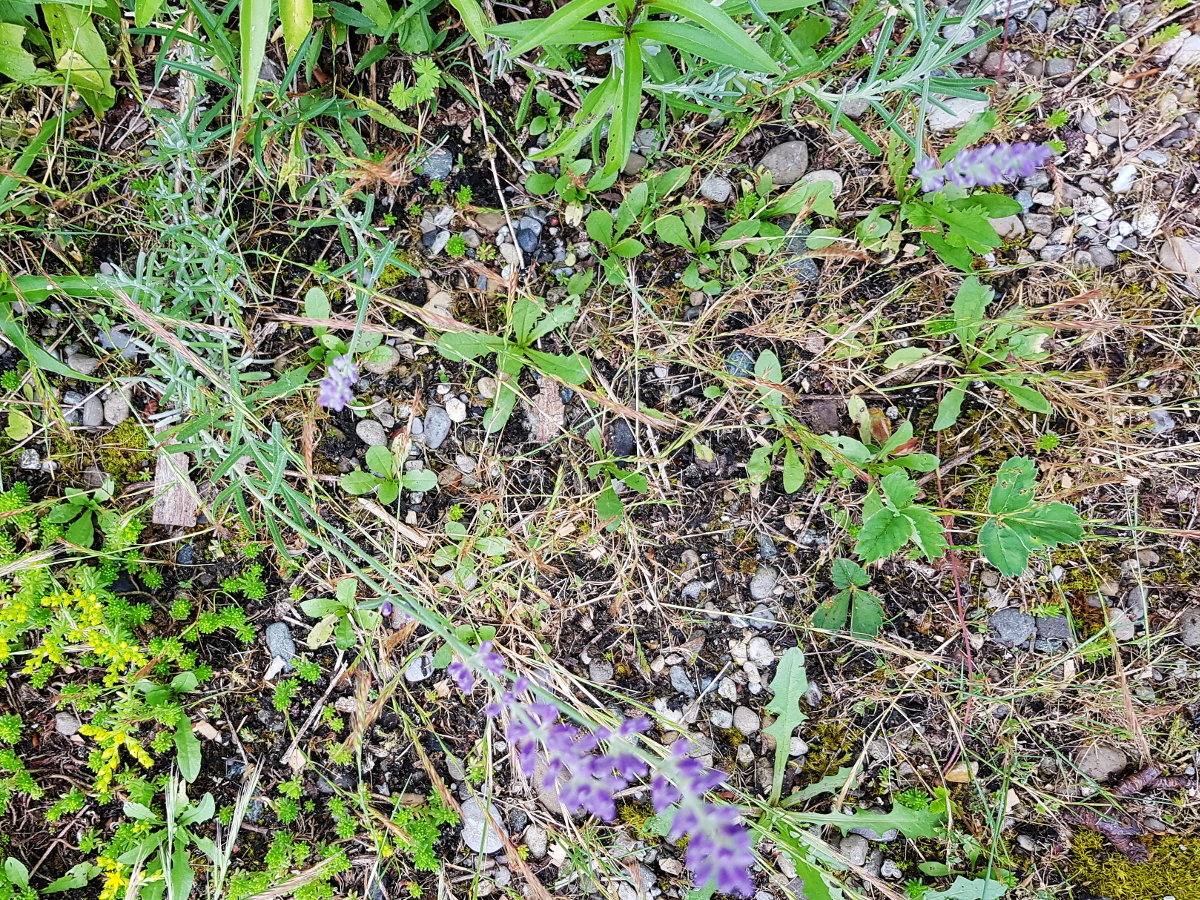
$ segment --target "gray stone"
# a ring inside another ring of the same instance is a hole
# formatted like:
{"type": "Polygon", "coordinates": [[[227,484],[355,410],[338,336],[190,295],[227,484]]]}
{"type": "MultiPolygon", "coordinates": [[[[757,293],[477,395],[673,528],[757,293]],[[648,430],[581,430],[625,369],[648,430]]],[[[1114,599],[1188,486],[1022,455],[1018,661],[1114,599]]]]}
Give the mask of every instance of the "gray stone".
{"type": "Polygon", "coordinates": [[[122,392],[114,390],[105,400],[103,404],[103,418],[106,423],[112,426],[117,426],[130,417],[130,404],[122,392]]]}
{"type": "Polygon", "coordinates": [[[1085,111],[1080,117],[1079,128],[1084,134],[1095,135],[1098,130],[1098,122],[1094,114],[1085,111]]]}
{"type": "Polygon", "coordinates": [[[1200,67],[1200,34],[1193,34],[1187,38],[1171,59],[1171,63],[1180,68],[1189,68],[1200,67]]]}
{"type": "Polygon", "coordinates": [[[726,360],[727,373],[736,377],[752,377],[756,360],[754,356],[739,347],[734,349],[728,356],[726,360]]]}
{"type": "Polygon", "coordinates": [[[762,637],[756,637],[750,640],[747,651],[747,658],[756,665],[763,666],[772,665],[775,661],[775,655],[773,650],[769,641],[762,637]]]}
{"type": "Polygon", "coordinates": [[[1118,21],[1123,29],[1128,29],[1135,25],[1142,13],[1141,5],[1138,3],[1127,3],[1120,7],[1118,13],[1118,21]]]}
{"type": "Polygon", "coordinates": [[[1096,268],[1107,268],[1116,264],[1115,254],[1105,246],[1092,246],[1089,251],[1091,262],[1096,268]]]}
{"type": "Polygon", "coordinates": [[[614,675],[614,668],[611,662],[602,659],[592,661],[589,665],[589,676],[592,681],[601,684],[607,683],[613,679],[614,675]]]}
{"type": "Polygon", "coordinates": [[[647,158],[639,153],[630,153],[622,170],[623,174],[627,176],[633,176],[640,172],[647,164],[647,158]]]}
{"type": "Polygon", "coordinates": [[[763,604],[758,604],[748,616],[744,617],[745,626],[758,631],[763,631],[773,627],[776,621],[774,611],[763,604]]]}
{"type": "Polygon", "coordinates": [[[410,683],[418,683],[430,678],[434,671],[433,659],[429,654],[423,653],[414,658],[405,669],[404,677],[410,683]]]}
{"type": "Polygon", "coordinates": [[[1098,782],[1104,781],[1124,770],[1128,764],[1128,758],[1124,752],[1109,744],[1100,742],[1091,744],[1076,753],[1074,761],[1076,766],[1083,775],[1098,782]]]}
{"type": "Polygon", "coordinates": [[[1002,240],[1016,240],[1025,234],[1026,228],[1020,217],[1016,215],[989,220],[992,226],[1002,240]]]}
{"type": "Polygon", "coordinates": [[[707,586],[703,581],[695,580],[690,582],[682,589],[681,593],[682,599],[694,600],[698,599],[702,593],[706,590],[707,586]]]}
{"type": "Polygon", "coordinates": [[[1045,73],[1045,77],[1050,78],[1059,78],[1069,76],[1076,68],[1075,63],[1071,60],[1059,57],[1054,57],[1046,61],[1045,73]]]}
{"type": "Polygon", "coordinates": [[[1028,213],[1035,203],[1032,193],[1026,190],[1021,190],[1016,193],[1014,198],[1022,208],[1023,213],[1028,213]]]}
{"type": "Polygon", "coordinates": [[[424,437],[426,445],[431,449],[437,450],[449,434],[453,422],[446,410],[439,406],[429,406],[424,417],[424,437]]]}
{"type": "Polygon", "coordinates": [[[495,378],[487,377],[483,377],[478,380],[476,384],[476,391],[481,399],[489,400],[494,399],[498,391],[498,383],[495,378]]]}
{"type": "Polygon", "coordinates": [[[1109,615],[1109,622],[1115,639],[1121,643],[1132,641],[1136,636],[1136,626],[1125,611],[1120,609],[1113,609],[1109,615]]]}
{"type": "Polygon", "coordinates": [[[382,345],[383,349],[388,352],[386,359],[377,362],[369,360],[363,363],[363,367],[368,373],[381,376],[389,373],[400,361],[402,357],[398,349],[393,346],[387,345],[382,345]]]}
{"type": "Polygon", "coordinates": [[[733,726],[744,735],[749,736],[757,733],[761,726],[761,720],[758,714],[744,706],[739,706],[735,708],[733,715],[733,726]]]}
{"type": "Polygon", "coordinates": [[[973,116],[986,110],[988,106],[987,100],[977,100],[966,98],[949,98],[942,102],[948,108],[944,109],[930,104],[928,123],[930,129],[935,132],[945,132],[959,129],[969,121],[973,116]]]}
{"type": "Polygon", "coordinates": [[[998,611],[989,618],[988,627],[992,640],[1009,647],[1026,644],[1036,634],[1036,624],[1033,616],[1014,608],[1006,608],[998,611]]]}
{"type": "Polygon", "coordinates": [[[894,841],[899,837],[899,832],[897,828],[888,829],[881,834],[873,828],[865,826],[861,826],[850,829],[849,833],[862,836],[868,841],[884,843],[889,843],[894,841]]]}
{"type": "Polygon", "coordinates": [[[871,109],[870,104],[868,100],[860,98],[852,98],[845,101],[842,105],[841,112],[852,120],[859,120],[871,109]]]}
{"type": "Polygon", "coordinates": [[[1048,24],[1048,19],[1047,12],[1041,8],[1033,11],[1029,18],[1028,23],[1031,29],[1038,33],[1043,33],[1047,30],[1048,24]]]}
{"type": "Polygon", "coordinates": [[[71,736],[77,734],[81,727],[81,722],[74,714],[64,711],[56,714],[55,719],[55,728],[56,732],[64,736],[71,736]]]}
{"type": "Polygon", "coordinates": [[[91,376],[99,364],[99,360],[82,354],[70,353],[67,357],[66,363],[69,368],[85,376],[91,376]]]}
{"type": "Polygon", "coordinates": [[[500,850],[504,846],[502,834],[499,830],[501,818],[495,807],[489,804],[486,814],[477,797],[470,797],[461,804],[462,820],[462,839],[471,850],[478,853],[491,854],[500,850]]]}
{"type": "Polygon", "coordinates": [[[674,690],[690,699],[694,699],[697,694],[696,688],[684,668],[679,665],[671,666],[669,673],[670,682],[674,690]]]}
{"type": "Polygon", "coordinates": [[[700,186],[700,195],[711,202],[721,204],[727,202],[732,194],[733,186],[729,179],[721,176],[709,176],[700,186]]]}
{"type": "Polygon", "coordinates": [[[291,671],[291,662],[296,654],[296,647],[288,626],[281,622],[273,622],[265,628],[265,640],[268,650],[272,657],[283,662],[285,671],[291,671]]]}
{"type": "Polygon", "coordinates": [[[1138,176],[1138,171],[1135,165],[1129,164],[1122,167],[1119,171],[1117,175],[1111,183],[1112,190],[1116,193],[1127,193],[1134,185],[1138,176]]]}
{"type": "Polygon", "coordinates": [[[1053,221],[1050,215],[1035,213],[1026,213],[1023,218],[1025,228],[1034,233],[1049,236],[1053,231],[1053,221]]]}
{"type": "Polygon", "coordinates": [[[97,342],[104,350],[118,350],[123,359],[135,359],[141,351],[135,344],[133,339],[124,326],[118,326],[106,331],[100,331],[97,335],[97,342]]]}
{"type": "Polygon", "coordinates": [[[768,534],[764,532],[760,532],[757,536],[759,555],[761,559],[774,559],[777,555],[777,550],[773,538],[768,534]]]}
{"type": "Polygon", "coordinates": [[[1178,621],[1181,642],[1190,647],[1200,647],[1200,607],[1190,607],[1181,614],[1178,621]]]}
{"type": "Polygon", "coordinates": [[[826,169],[822,169],[809,172],[800,179],[800,184],[811,184],[821,182],[825,182],[831,185],[831,197],[838,197],[844,190],[844,181],[841,175],[837,171],[826,169]]]}
{"type": "Polygon", "coordinates": [[[449,176],[454,164],[454,154],[449,150],[442,147],[434,150],[423,160],[421,174],[431,180],[444,180],[449,176]]]}
{"type": "Polygon", "coordinates": [[[893,861],[889,859],[885,859],[882,863],[880,873],[881,877],[893,881],[903,877],[903,870],[893,861]]]}
{"type": "Polygon", "coordinates": [[[1169,433],[1177,427],[1177,422],[1166,410],[1160,409],[1150,409],[1147,414],[1153,424],[1151,431],[1152,435],[1161,435],[1169,433]]]}
{"type": "Polygon", "coordinates": [[[766,153],[758,164],[772,174],[773,185],[784,186],[794,184],[806,173],[808,165],[808,150],[804,141],[789,141],[773,148],[766,153]]]}
{"type": "Polygon", "coordinates": [[[1036,617],[1036,638],[1034,644],[1034,649],[1043,652],[1056,652],[1073,643],[1073,636],[1068,619],[1064,616],[1036,617]]]}
{"type": "Polygon", "coordinates": [[[387,444],[387,434],[382,424],[374,419],[364,419],[356,424],[356,436],[368,446],[383,446],[387,444]]]}
{"type": "Polygon", "coordinates": [[[1050,184],[1050,178],[1048,174],[1042,170],[1038,170],[1032,175],[1021,179],[1021,187],[1034,191],[1041,190],[1050,184]]]}
{"type": "Polygon", "coordinates": [[[749,588],[752,599],[757,600],[764,600],[772,594],[778,580],[778,573],[772,566],[760,565],[751,580],[749,588]]]}
{"type": "Polygon", "coordinates": [[[1049,244],[1041,249],[1039,253],[1040,258],[1044,261],[1051,262],[1057,262],[1065,255],[1069,248],[1064,245],[1058,244],[1049,244]]]}
{"type": "Polygon", "coordinates": [[[1166,166],[1169,162],[1169,157],[1161,151],[1151,149],[1139,153],[1139,159],[1145,162],[1160,166],[1166,166]]]}
{"type": "Polygon", "coordinates": [[[104,407],[103,403],[98,396],[93,395],[87,398],[83,405],[82,414],[82,424],[86,427],[97,427],[104,423],[104,407]]]}
{"type": "Polygon", "coordinates": [[[1200,246],[1184,238],[1172,236],[1166,239],[1160,250],[1159,261],[1167,270],[1176,273],[1194,276],[1200,271],[1200,246]]]}
{"type": "Polygon", "coordinates": [[[730,711],[723,709],[715,709],[710,716],[710,721],[713,727],[723,730],[727,730],[733,726],[733,716],[730,711]]]}
{"type": "Polygon", "coordinates": [[[645,151],[652,151],[658,149],[659,143],[655,130],[650,128],[637,130],[634,136],[634,143],[641,149],[645,151]]]}
{"type": "Polygon", "coordinates": [[[867,839],[861,835],[852,833],[843,838],[840,844],[839,850],[846,858],[848,862],[852,865],[861,867],[866,862],[870,848],[867,839]]]}
{"type": "Polygon", "coordinates": [[[527,826],[523,836],[525,845],[528,849],[530,857],[536,860],[544,859],[548,849],[548,836],[546,830],[535,824],[527,826]]]}

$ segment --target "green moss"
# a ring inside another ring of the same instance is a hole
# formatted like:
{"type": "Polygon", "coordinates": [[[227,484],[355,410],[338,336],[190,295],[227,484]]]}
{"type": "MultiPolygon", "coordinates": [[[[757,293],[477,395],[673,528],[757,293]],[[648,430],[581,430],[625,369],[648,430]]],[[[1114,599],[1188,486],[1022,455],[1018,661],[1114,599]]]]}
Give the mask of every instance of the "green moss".
{"type": "Polygon", "coordinates": [[[107,473],[122,481],[136,481],[149,479],[150,474],[148,465],[154,454],[148,452],[149,444],[145,431],[132,417],[114,428],[102,437],[98,453],[102,469],[107,473]]]}
{"type": "Polygon", "coordinates": [[[861,730],[852,728],[843,722],[825,720],[814,725],[808,742],[810,751],[804,758],[804,764],[799,773],[809,782],[815,782],[826,775],[837,771],[838,767],[849,763],[854,755],[854,746],[861,737],[861,730]]]}
{"type": "Polygon", "coordinates": [[[374,290],[385,291],[410,279],[412,276],[401,267],[394,265],[387,265],[376,281],[374,286],[374,290]]]}
{"type": "Polygon", "coordinates": [[[628,802],[617,805],[617,816],[620,821],[633,829],[639,834],[647,834],[646,824],[655,814],[653,807],[649,802],[628,802]]]}
{"type": "Polygon", "coordinates": [[[1108,845],[1104,838],[1096,832],[1080,829],[1072,841],[1069,875],[1072,885],[1077,888],[1086,887],[1091,893],[1117,900],[1159,900],[1170,895],[1179,900],[1200,900],[1200,880],[1195,873],[1200,872],[1200,837],[1183,838],[1175,835],[1149,838],[1150,860],[1143,864],[1136,864],[1108,845]]]}

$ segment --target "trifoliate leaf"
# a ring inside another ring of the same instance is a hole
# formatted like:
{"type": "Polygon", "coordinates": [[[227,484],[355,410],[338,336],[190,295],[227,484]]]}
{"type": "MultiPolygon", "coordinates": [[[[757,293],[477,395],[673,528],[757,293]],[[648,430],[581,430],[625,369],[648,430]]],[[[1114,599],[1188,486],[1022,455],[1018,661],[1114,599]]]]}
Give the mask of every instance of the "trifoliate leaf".
{"type": "Polygon", "coordinates": [[[989,520],[980,531],[979,545],[986,558],[1006,576],[1015,577],[1025,571],[1032,553],[1080,540],[1084,534],[1081,520],[1077,512],[1067,504],[1055,502],[1045,506],[989,520]]]}
{"type": "Polygon", "coordinates": [[[997,515],[1014,512],[1028,508],[1033,502],[1036,473],[1035,463],[1027,458],[1019,457],[1007,460],[998,471],[996,483],[990,492],[987,506],[988,512],[997,515]]]}
{"type": "Polygon", "coordinates": [[[883,508],[866,520],[859,534],[855,547],[855,554],[869,563],[889,556],[901,548],[910,538],[913,528],[911,520],[890,508],[883,508]]]}

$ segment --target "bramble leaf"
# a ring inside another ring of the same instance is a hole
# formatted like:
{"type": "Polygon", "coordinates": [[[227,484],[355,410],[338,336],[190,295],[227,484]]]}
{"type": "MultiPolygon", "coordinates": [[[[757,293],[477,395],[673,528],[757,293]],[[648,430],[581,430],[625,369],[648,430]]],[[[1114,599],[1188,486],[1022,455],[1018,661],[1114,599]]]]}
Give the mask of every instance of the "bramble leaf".
{"type": "Polygon", "coordinates": [[[812,622],[813,627],[835,631],[840,629],[845,625],[852,593],[850,589],[844,589],[821,603],[813,613],[812,622]]]}
{"type": "Polygon", "coordinates": [[[997,480],[988,497],[987,511],[995,515],[1016,512],[1030,507],[1033,501],[1036,472],[1035,463],[1030,459],[1022,457],[1008,459],[997,472],[997,480]]]}
{"type": "Polygon", "coordinates": [[[834,585],[843,590],[852,586],[865,587],[870,581],[870,575],[860,566],[851,560],[844,558],[839,558],[832,564],[831,575],[834,585]]]}

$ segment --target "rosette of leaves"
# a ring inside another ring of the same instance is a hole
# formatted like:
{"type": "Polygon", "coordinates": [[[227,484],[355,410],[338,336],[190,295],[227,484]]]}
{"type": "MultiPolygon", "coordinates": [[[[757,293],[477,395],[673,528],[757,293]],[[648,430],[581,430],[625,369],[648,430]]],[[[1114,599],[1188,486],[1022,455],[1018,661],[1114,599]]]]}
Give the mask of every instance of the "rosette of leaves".
{"type": "Polygon", "coordinates": [[[316,598],[301,602],[301,609],[308,616],[319,620],[310,632],[306,643],[309,648],[315,650],[324,644],[332,634],[336,648],[344,650],[353,647],[357,640],[354,630],[354,623],[367,630],[374,629],[381,620],[381,615],[375,607],[383,603],[379,600],[371,601],[369,605],[360,605],[356,599],[358,578],[345,578],[338,583],[333,598],[316,598]]]}
{"type": "Polygon", "coordinates": [[[598,474],[603,473],[606,484],[596,501],[596,509],[601,521],[607,522],[606,530],[613,531],[620,525],[624,518],[624,505],[616,489],[616,481],[639,494],[648,492],[648,481],[644,475],[621,468],[613,457],[604,449],[602,435],[598,426],[593,426],[586,435],[587,440],[597,454],[602,457],[601,461],[590,465],[588,469],[588,478],[595,478],[598,474]]]}
{"type": "Polygon", "coordinates": [[[881,478],[878,488],[872,487],[863,501],[863,525],[859,532],[855,546],[855,554],[865,561],[870,562],[885,558],[911,543],[919,554],[928,559],[940,558],[947,549],[942,523],[929,509],[914,502],[920,487],[903,472],[894,472],[881,478]]]}
{"type": "Polygon", "coordinates": [[[451,521],[445,524],[446,535],[452,542],[441,546],[432,555],[431,563],[438,568],[448,568],[448,572],[443,577],[462,588],[471,584],[480,559],[500,559],[512,551],[512,542],[505,537],[490,534],[496,510],[494,504],[482,505],[476,518],[474,530],[469,528],[461,522],[451,521]]]}
{"type": "Polygon", "coordinates": [[[476,332],[445,332],[438,341],[437,348],[443,357],[453,362],[477,359],[491,353],[496,355],[499,387],[494,402],[484,415],[483,426],[489,434],[502,429],[510,417],[518,397],[516,384],[523,368],[528,364],[544,374],[576,386],[582,385],[589,378],[588,363],[578,354],[558,355],[534,349],[535,342],[574,320],[579,308],[574,304],[560,304],[547,311],[533,299],[522,297],[513,304],[510,320],[512,338],[476,332]]]}
{"type": "Polygon", "coordinates": [[[840,480],[847,481],[863,473],[873,476],[881,476],[904,470],[931,472],[937,467],[939,460],[935,455],[919,452],[920,441],[914,435],[913,423],[905,419],[893,434],[891,425],[881,410],[869,408],[861,398],[854,394],[847,402],[849,416],[859,427],[859,440],[849,436],[827,437],[823,439],[827,447],[822,448],[822,454],[840,480]]]}
{"type": "MultiPolygon", "coordinates": [[[[312,331],[318,339],[318,345],[309,349],[308,355],[313,361],[328,364],[335,358],[351,352],[351,346],[330,331],[327,326],[312,326],[312,331]]],[[[382,344],[383,337],[381,333],[364,331],[357,334],[352,345],[356,363],[384,363],[390,359],[390,349],[382,344]]],[[[305,317],[316,319],[327,319],[331,317],[332,311],[330,300],[323,289],[313,287],[306,292],[304,300],[305,317]]]]}
{"type": "Polygon", "coordinates": [[[86,549],[91,548],[95,538],[96,525],[106,534],[116,533],[120,529],[121,516],[117,511],[105,509],[100,505],[112,499],[116,481],[109,477],[104,479],[103,485],[90,496],[84,490],[66,487],[64,501],[49,511],[46,522],[62,525],[68,523],[63,534],[66,540],[86,549]]]}
{"type": "Polygon", "coordinates": [[[342,476],[340,483],[343,490],[353,495],[361,495],[377,491],[377,499],[384,504],[391,504],[398,499],[401,489],[417,492],[429,491],[437,486],[438,480],[436,473],[426,469],[403,471],[406,456],[394,453],[384,446],[372,446],[366,451],[365,460],[368,470],[359,469],[342,476]]]}
{"type": "Polygon", "coordinates": [[[849,559],[838,558],[831,567],[831,579],[840,591],[820,604],[813,615],[812,623],[814,627],[836,631],[845,627],[848,612],[850,616],[850,633],[857,637],[873,638],[878,635],[883,620],[882,603],[879,598],[863,589],[870,583],[870,576],[861,566],[849,559]]]}
{"type": "Polygon", "coordinates": [[[1031,554],[1081,540],[1084,535],[1082,520],[1074,508],[1062,502],[1035,504],[1036,463],[1028,458],[1020,457],[1008,460],[1001,467],[988,499],[987,512],[992,516],[979,531],[979,546],[985,557],[1005,576],[1013,577],[1021,574],[1027,567],[1031,554]]]}

